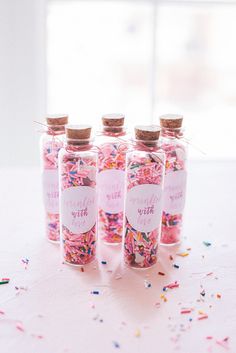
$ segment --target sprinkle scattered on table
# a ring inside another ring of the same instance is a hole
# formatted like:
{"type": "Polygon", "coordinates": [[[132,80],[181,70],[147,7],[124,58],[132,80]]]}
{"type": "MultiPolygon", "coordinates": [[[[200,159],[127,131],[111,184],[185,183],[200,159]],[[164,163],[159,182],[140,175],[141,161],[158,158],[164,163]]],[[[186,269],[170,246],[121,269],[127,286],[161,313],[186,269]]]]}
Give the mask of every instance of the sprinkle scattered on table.
{"type": "Polygon", "coordinates": [[[136,338],[137,337],[140,337],[141,336],[141,332],[140,329],[136,329],[134,334],[136,338]]]}
{"type": "Polygon", "coordinates": [[[103,260],[102,259],[101,264],[106,265],[107,263],[107,261],[103,260]]]}
{"type": "Polygon", "coordinates": [[[161,294],[160,297],[164,302],[167,302],[167,299],[165,295],[163,294],[161,294]]]}
{"type": "Polygon", "coordinates": [[[163,291],[166,291],[168,289],[178,288],[179,287],[179,283],[176,281],[173,283],[171,283],[163,287],[163,291]]]}
{"type": "Polygon", "coordinates": [[[22,258],[21,260],[23,264],[27,266],[29,263],[29,259],[27,258],[22,258]]]}
{"type": "Polygon", "coordinates": [[[116,280],[118,280],[122,278],[121,274],[117,274],[115,277],[116,280]]]}
{"type": "Polygon", "coordinates": [[[200,293],[201,296],[205,297],[205,293],[206,295],[204,288],[200,293]]]}
{"type": "Polygon", "coordinates": [[[165,276],[165,273],[164,273],[160,271],[159,270],[158,275],[163,276],[165,276]]]}
{"type": "Polygon", "coordinates": [[[189,255],[189,253],[187,252],[183,252],[175,254],[182,257],[185,257],[189,255]]]}
{"type": "Polygon", "coordinates": [[[0,282],[0,285],[8,284],[10,280],[9,278],[2,278],[0,282]]]}
{"type": "Polygon", "coordinates": [[[228,343],[229,337],[225,337],[224,339],[220,340],[216,340],[216,344],[220,345],[221,346],[227,350],[229,349],[228,343]]]}
{"type": "Polygon", "coordinates": [[[16,329],[22,332],[26,331],[25,330],[22,323],[21,322],[17,322],[16,325],[16,329]]]}
{"type": "Polygon", "coordinates": [[[192,312],[192,309],[183,309],[183,311],[182,309],[180,313],[183,314],[188,314],[192,312]]]}
{"type": "Polygon", "coordinates": [[[208,319],[208,315],[206,314],[200,316],[199,315],[198,320],[208,319]]]}
{"type": "Polygon", "coordinates": [[[212,244],[212,243],[207,241],[203,241],[203,243],[206,247],[210,247],[212,244]]]}
{"type": "Polygon", "coordinates": [[[39,339],[43,339],[44,338],[43,335],[37,334],[31,334],[32,337],[39,339]]]}
{"type": "Polygon", "coordinates": [[[144,279],[144,284],[145,288],[150,288],[151,287],[151,283],[149,281],[145,280],[144,279]]]}
{"type": "Polygon", "coordinates": [[[98,295],[100,294],[99,291],[93,290],[95,291],[91,291],[91,294],[98,295]]]}
{"type": "Polygon", "coordinates": [[[173,264],[173,267],[179,269],[180,266],[176,264],[173,264]]]}
{"type": "Polygon", "coordinates": [[[112,341],[114,348],[118,348],[119,349],[120,348],[120,344],[116,341],[112,341]]]}

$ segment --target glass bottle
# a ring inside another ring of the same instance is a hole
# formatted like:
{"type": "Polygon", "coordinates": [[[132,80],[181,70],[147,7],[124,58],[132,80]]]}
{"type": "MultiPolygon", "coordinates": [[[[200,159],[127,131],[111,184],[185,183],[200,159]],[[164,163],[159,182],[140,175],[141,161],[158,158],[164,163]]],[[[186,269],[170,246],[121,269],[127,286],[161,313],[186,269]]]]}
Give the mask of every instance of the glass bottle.
{"type": "Polygon", "coordinates": [[[125,165],[125,161],[127,148],[126,139],[126,131],[124,127],[124,115],[120,114],[109,114],[102,117],[103,129],[100,137],[97,138],[97,143],[99,148],[98,163],[98,184],[99,228],[99,233],[102,240],[107,244],[114,245],[122,243],[123,225],[124,197],[125,165]]]}
{"type": "Polygon", "coordinates": [[[72,265],[79,266],[87,264],[95,259],[96,251],[97,227],[96,188],[97,156],[97,152],[94,148],[90,138],[91,132],[91,127],[87,125],[67,125],[66,130],[66,144],[59,154],[59,175],[60,197],[60,212],[61,234],[61,243],[63,262],[72,265]]]}
{"type": "Polygon", "coordinates": [[[183,214],[185,202],[186,186],[187,174],[186,170],[187,144],[183,137],[182,123],[183,117],[179,115],[171,114],[167,114],[160,117],[161,133],[160,141],[161,147],[165,153],[166,157],[165,179],[164,186],[164,195],[163,208],[162,223],[161,244],[166,245],[173,245],[178,244],[181,240],[181,233],[183,218],[183,214]]]}
{"type": "Polygon", "coordinates": [[[124,255],[125,263],[131,267],[142,269],[148,268],[155,264],[157,260],[158,243],[160,232],[162,209],[162,200],[165,163],[165,155],[160,149],[158,143],[160,129],[156,126],[137,126],[135,129],[135,138],[133,150],[127,153],[126,171],[126,186],[124,244],[124,255]]]}
{"type": "Polygon", "coordinates": [[[53,115],[47,117],[46,120],[47,125],[46,130],[41,137],[40,142],[40,151],[41,167],[43,187],[43,197],[46,220],[46,232],[48,240],[54,242],[58,242],[60,237],[59,212],[59,197],[58,174],[58,154],[64,143],[65,131],[65,126],[68,122],[68,115],[53,115]]]}

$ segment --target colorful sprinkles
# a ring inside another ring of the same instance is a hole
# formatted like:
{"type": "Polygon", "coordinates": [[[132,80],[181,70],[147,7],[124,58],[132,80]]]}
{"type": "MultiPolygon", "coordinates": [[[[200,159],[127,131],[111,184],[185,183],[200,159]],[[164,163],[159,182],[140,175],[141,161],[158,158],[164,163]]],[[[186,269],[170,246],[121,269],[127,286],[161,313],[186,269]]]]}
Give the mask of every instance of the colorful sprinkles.
{"type": "MultiPolygon", "coordinates": [[[[125,179],[125,162],[127,147],[125,143],[119,140],[118,136],[113,136],[112,132],[109,136],[106,132],[106,136],[104,138],[109,137],[110,136],[113,140],[109,142],[105,142],[99,146],[98,161],[98,173],[101,173],[105,171],[113,170],[122,171],[125,179]]],[[[112,209],[110,212],[106,211],[100,207],[99,210],[99,227],[101,235],[101,239],[108,244],[118,244],[122,242],[123,226],[123,211],[116,213],[112,212],[112,209]]],[[[112,196],[113,197],[121,197],[120,195],[112,196]]],[[[116,193],[120,193],[119,189],[116,193]]]]}
{"type": "MultiPolygon", "coordinates": [[[[147,268],[155,264],[157,260],[158,240],[160,233],[159,227],[147,233],[138,231],[132,227],[128,220],[127,215],[125,218],[125,232],[124,247],[125,249],[124,256],[126,264],[135,268],[147,268]]],[[[164,174],[164,166],[158,154],[138,151],[134,151],[127,154],[127,192],[136,186],[145,184],[162,185],[164,174]]]]}
{"type": "MultiPolygon", "coordinates": [[[[85,153],[84,151],[82,155],[79,154],[79,149],[70,147],[70,149],[65,149],[61,157],[61,192],[69,188],[86,186],[87,187],[95,188],[96,184],[96,155],[89,152],[85,153]]],[[[62,224],[62,234],[61,232],[62,239],[63,257],[65,262],[74,265],[83,265],[87,264],[95,259],[96,247],[96,222],[91,229],[84,233],[75,234],[69,230],[65,224],[62,224]]]]}
{"type": "MultiPolygon", "coordinates": [[[[162,136],[161,142],[162,140],[161,147],[165,152],[166,156],[166,160],[165,171],[166,175],[180,171],[186,171],[186,149],[185,144],[178,139],[169,139],[162,136]]],[[[164,210],[163,212],[162,219],[161,242],[163,244],[176,244],[180,242],[181,238],[181,232],[183,220],[183,213],[170,213],[164,210]]]]}
{"type": "MultiPolygon", "coordinates": [[[[60,150],[63,146],[63,139],[59,136],[55,136],[49,133],[43,136],[42,143],[42,163],[43,171],[47,172],[53,170],[58,171],[58,155],[60,150]]],[[[46,211],[46,230],[47,236],[49,240],[54,242],[58,242],[60,238],[60,230],[59,213],[54,213],[46,211]]],[[[54,197],[59,198],[59,189],[54,197]]]]}

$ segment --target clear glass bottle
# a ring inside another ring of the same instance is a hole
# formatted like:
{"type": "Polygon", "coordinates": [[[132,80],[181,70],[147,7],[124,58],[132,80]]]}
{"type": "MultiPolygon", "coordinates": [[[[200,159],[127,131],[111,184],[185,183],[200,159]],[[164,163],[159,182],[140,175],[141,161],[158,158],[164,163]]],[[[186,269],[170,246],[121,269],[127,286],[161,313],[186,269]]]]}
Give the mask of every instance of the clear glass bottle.
{"type": "Polygon", "coordinates": [[[97,144],[99,148],[98,163],[98,187],[99,227],[99,234],[101,239],[107,244],[114,245],[122,243],[123,225],[124,199],[125,164],[125,161],[127,148],[126,139],[126,131],[124,127],[124,115],[120,114],[109,114],[102,117],[103,129],[101,135],[97,139],[97,144]]]}
{"type": "Polygon", "coordinates": [[[165,169],[165,155],[160,149],[158,143],[160,129],[156,126],[137,126],[135,129],[135,143],[132,151],[128,152],[126,166],[127,170],[126,179],[126,186],[124,243],[124,255],[125,263],[131,267],[141,269],[149,268],[155,264],[157,260],[158,243],[160,232],[162,209],[162,205],[163,185],[165,169]]]}
{"type": "Polygon", "coordinates": [[[183,137],[182,123],[183,117],[179,115],[171,114],[167,114],[160,117],[161,133],[160,141],[161,147],[165,153],[166,157],[166,161],[164,189],[163,210],[162,223],[161,244],[166,245],[173,245],[178,244],[181,240],[181,234],[185,201],[187,173],[186,170],[187,148],[187,144],[183,137]]]}
{"type": "Polygon", "coordinates": [[[86,125],[67,125],[66,130],[66,144],[59,154],[59,175],[60,197],[60,212],[61,234],[61,245],[63,262],[71,265],[80,266],[90,263],[95,259],[96,253],[97,229],[96,184],[97,162],[97,152],[94,148],[90,139],[91,131],[91,127],[86,125]]]}
{"type": "Polygon", "coordinates": [[[43,187],[43,197],[46,220],[46,232],[48,240],[55,242],[59,242],[60,235],[59,214],[59,196],[58,173],[58,153],[64,144],[65,130],[65,126],[68,122],[68,115],[53,115],[46,118],[47,127],[40,140],[40,151],[41,167],[43,187]]]}

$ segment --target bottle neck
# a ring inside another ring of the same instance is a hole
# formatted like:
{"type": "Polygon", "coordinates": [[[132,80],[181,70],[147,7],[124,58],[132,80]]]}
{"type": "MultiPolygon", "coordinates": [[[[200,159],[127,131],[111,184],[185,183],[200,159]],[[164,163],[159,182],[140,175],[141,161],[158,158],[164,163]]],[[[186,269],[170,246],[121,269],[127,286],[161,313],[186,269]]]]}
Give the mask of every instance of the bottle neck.
{"type": "Polygon", "coordinates": [[[160,150],[159,149],[159,145],[158,140],[152,141],[139,140],[135,140],[134,143],[134,149],[136,149],[140,151],[152,152],[160,150]]]}
{"type": "Polygon", "coordinates": [[[126,131],[124,127],[122,126],[103,126],[102,133],[107,136],[117,137],[122,136],[124,136],[126,133],[126,131]]]}
{"type": "Polygon", "coordinates": [[[52,135],[55,136],[65,134],[65,125],[47,125],[47,129],[46,132],[48,135],[52,135]]]}
{"type": "Polygon", "coordinates": [[[173,139],[177,138],[179,139],[183,137],[183,129],[181,128],[166,128],[162,127],[161,130],[161,136],[164,137],[173,139]]]}
{"type": "Polygon", "coordinates": [[[75,151],[73,152],[80,151],[87,151],[91,150],[94,147],[92,143],[92,140],[87,140],[71,139],[67,139],[66,142],[66,147],[65,147],[67,151],[75,151]]]}

